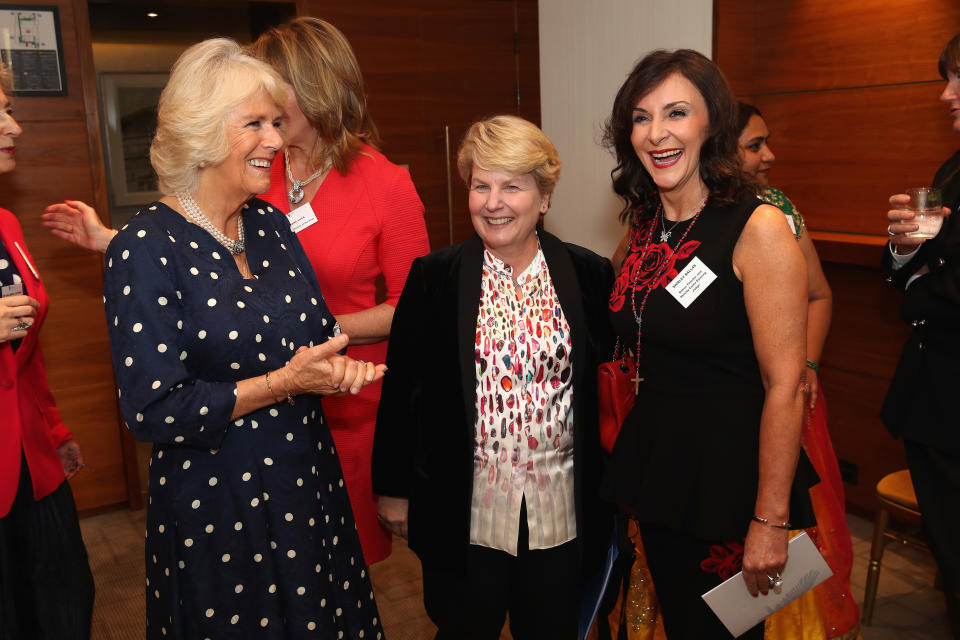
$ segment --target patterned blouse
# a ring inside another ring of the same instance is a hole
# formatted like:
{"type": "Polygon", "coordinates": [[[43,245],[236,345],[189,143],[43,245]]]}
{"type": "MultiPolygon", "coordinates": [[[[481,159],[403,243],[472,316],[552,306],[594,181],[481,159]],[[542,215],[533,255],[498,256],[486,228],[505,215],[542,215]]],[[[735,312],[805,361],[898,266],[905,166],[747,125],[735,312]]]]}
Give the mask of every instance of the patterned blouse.
{"type": "Polygon", "coordinates": [[[576,538],[576,524],[574,507],[572,377],[570,329],[555,292],[543,253],[539,248],[535,259],[514,282],[512,269],[485,249],[476,337],[476,416],[474,443],[474,473],[470,543],[517,555],[521,504],[525,500],[530,549],[549,549],[576,538]]]}
{"type": "Polygon", "coordinates": [[[780,190],[768,186],[760,193],[760,197],[763,202],[777,207],[785,214],[787,221],[798,241],[802,234],[805,223],[802,216],[795,206],[780,190]]]}

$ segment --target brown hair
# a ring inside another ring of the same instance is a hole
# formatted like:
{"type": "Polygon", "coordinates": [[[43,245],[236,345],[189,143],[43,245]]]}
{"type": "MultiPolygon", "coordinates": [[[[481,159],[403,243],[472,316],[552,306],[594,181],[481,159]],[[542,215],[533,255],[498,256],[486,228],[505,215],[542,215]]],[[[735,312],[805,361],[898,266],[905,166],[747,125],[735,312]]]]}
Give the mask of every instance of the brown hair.
{"type": "Polygon", "coordinates": [[[328,158],[339,172],[346,172],[351,162],[365,143],[375,148],[379,145],[379,133],[367,110],[364,82],[355,56],[345,35],[330,23],[314,17],[298,17],[264,33],[249,48],[250,53],[274,67],[283,79],[293,87],[298,105],[317,132],[323,144],[313,151],[313,163],[320,167],[328,158]]]}
{"type": "Polygon", "coordinates": [[[614,191],[626,202],[620,214],[621,222],[629,218],[636,225],[637,215],[646,212],[651,216],[660,201],[656,184],[643,166],[632,144],[633,110],[640,99],[651,91],[673,73],[679,73],[695,86],[705,101],[708,110],[709,130],[700,152],[700,175],[709,190],[711,200],[727,203],[749,189],[741,175],[738,152],[737,105],[732,91],[723,75],[715,64],[698,52],[688,49],[673,51],[657,50],[647,55],[637,63],[617,93],[610,117],[604,125],[603,142],[615,155],[617,165],[611,172],[614,191]]]}
{"type": "Polygon", "coordinates": [[[938,70],[942,78],[946,80],[949,72],[960,74],[960,32],[952,37],[943,50],[938,61],[938,70]]]}
{"type": "Polygon", "coordinates": [[[513,115],[498,115],[474,123],[466,133],[457,155],[457,164],[460,175],[469,188],[472,169],[474,165],[490,171],[500,171],[513,175],[532,174],[541,195],[548,195],[552,193],[559,178],[562,163],[554,145],[539,127],[524,119],[513,115]]]}
{"type": "Polygon", "coordinates": [[[751,117],[755,116],[763,118],[762,114],[756,106],[742,101],[738,101],[737,106],[738,110],[737,115],[737,128],[738,136],[741,135],[747,126],[751,117]]]}

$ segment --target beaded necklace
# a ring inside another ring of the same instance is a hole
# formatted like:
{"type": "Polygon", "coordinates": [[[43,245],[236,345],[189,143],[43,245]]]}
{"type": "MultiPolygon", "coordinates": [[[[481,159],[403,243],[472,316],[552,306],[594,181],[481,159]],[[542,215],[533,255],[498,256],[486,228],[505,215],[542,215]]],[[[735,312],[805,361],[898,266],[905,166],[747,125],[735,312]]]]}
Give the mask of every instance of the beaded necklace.
{"type": "Polygon", "coordinates": [[[232,240],[217,228],[202,212],[198,204],[189,194],[177,192],[176,196],[182,209],[192,221],[212,235],[216,241],[229,251],[234,256],[239,255],[245,251],[245,236],[242,216],[237,216],[238,234],[238,240],[232,240]]]}
{"type": "MultiPolygon", "coordinates": [[[[644,381],[639,372],[640,368],[642,337],[642,316],[650,294],[663,274],[672,257],[683,243],[688,234],[695,224],[706,205],[709,196],[705,196],[698,206],[695,213],[675,246],[671,248],[667,242],[666,244],[670,252],[661,263],[658,269],[652,278],[653,286],[648,285],[638,307],[635,295],[640,279],[640,269],[638,269],[632,283],[631,292],[631,308],[637,327],[637,345],[634,354],[637,371],[633,380],[635,384],[635,396],[639,391],[639,383],[644,381]]],[[[651,240],[663,214],[663,207],[661,201],[653,218],[646,241],[638,257],[638,264],[642,264],[651,245],[651,240]]]]}

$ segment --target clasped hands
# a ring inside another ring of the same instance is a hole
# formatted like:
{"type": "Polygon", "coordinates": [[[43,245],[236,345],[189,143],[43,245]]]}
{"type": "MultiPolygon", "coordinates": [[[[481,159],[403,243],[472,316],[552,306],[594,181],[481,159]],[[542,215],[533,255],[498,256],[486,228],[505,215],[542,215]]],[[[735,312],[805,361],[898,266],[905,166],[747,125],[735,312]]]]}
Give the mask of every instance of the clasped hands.
{"type": "Polygon", "coordinates": [[[362,361],[337,354],[349,343],[349,337],[344,333],[322,344],[312,347],[300,347],[288,364],[279,371],[279,387],[274,387],[275,391],[285,390],[292,396],[307,393],[322,395],[337,395],[356,394],[364,387],[381,379],[386,371],[386,365],[362,361]]]}

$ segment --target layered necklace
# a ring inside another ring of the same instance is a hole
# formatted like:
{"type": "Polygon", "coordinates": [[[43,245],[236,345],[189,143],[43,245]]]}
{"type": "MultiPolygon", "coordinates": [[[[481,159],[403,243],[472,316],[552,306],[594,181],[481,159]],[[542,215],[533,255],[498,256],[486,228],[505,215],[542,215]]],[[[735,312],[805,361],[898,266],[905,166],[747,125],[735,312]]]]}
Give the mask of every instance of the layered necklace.
{"type": "Polygon", "coordinates": [[[305,194],[303,188],[308,185],[314,180],[328,171],[332,164],[329,158],[324,165],[303,181],[294,179],[290,166],[289,153],[285,150],[284,156],[286,175],[292,186],[288,192],[288,198],[291,204],[299,204],[303,199],[305,194]]]}
{"type": "Polygon", "coordinates": [[[205,230],[235,257],[245,251],[245,236],[242,215],[237,217],[238,239],[232,240],[222,232],[204,215],[196,202],[190,195],[183,193],[177,193],[176,196],[182,209],[193,222],[205,230]]]}
{"type": "Polygon", "coordinates": [[[632,281],[631,294],[631,308],[637,327],[637,345],[634,354],[637,370],[635,378],[635,394],[638,394],[639,382],[645,380],[639,376],[640,367],[642,340],[642,328],[643,312],[651,293],[656,286],[666,269],[671,263],[671,259],[682,244],[699,217],[706,205],[709,195],[708,193],[693,210],[693,217],[688,219],[689,223],[677,242],[672,248],[667,241],[681,220],[676,221],[668,232],[665,227],[662,200],[651,222],[645,243],[637,259],[637,264],[642,264],[648,253],[654,233],[659,225],[663,223],[663,230],[660,237],[662,243],[666,243],[670,253],[663,258],[657,270],[651,279],[647,280],[645,291],[638,305],[636,298],[636,292],[640,285],[641,269],[637,269],[632,281]]]}

